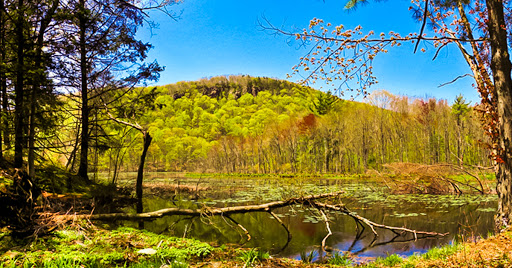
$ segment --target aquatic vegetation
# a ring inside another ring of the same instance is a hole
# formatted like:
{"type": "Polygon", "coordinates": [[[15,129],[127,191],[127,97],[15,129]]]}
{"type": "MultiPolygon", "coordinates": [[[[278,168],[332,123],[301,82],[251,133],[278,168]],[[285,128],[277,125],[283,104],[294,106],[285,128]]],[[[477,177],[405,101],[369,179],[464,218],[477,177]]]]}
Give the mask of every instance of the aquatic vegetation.
{"type": "Polygon", "coordinates": [[[238,258],[244,262],[245,267],[252,266],[254,263],[263,261],[264,260],[269,258],[271,256],[266,252],[262,251],[255,248],[253,248],[248,251],[242,251],[239,257],[238,258]]]}
{"type": "Polygon", "coordinates": [[[313,250],[309,252],[303,251],[300,253],[301,261],[304,263],[308,264],[313,262],[316,252],[317,251],[313,250]]]}
{"type": "MultiPolygon", "coordinates": [[[[197,185],[211,189],[203,192],[203,196],[196,200],[187,200],[185,196],[176,195],[176,199],[170,200],[163,198],[150,197],[144,201],[148,211],[177,206],[185,208],[198,209],[205,207],[222,207],[261,203],[278,200],[290,195],[331,192],[335,190],[341,190],[345,192],[339,199],[332,201],[343,203],[356,214],[373,219],[385,219],[386,224],[398,226],[409,225],[421,230],[450,232],[449,239],[444,238],[429,246],[420,246],[417,250],[422,251],[431,246],[446,243],[454,235],[461,234],[479,236],[485,236],[488,224],[492,224],[491,209],[494,210],[497,197],[493,195],[462,195],[394,194],[384,185],[376,181],[355,181],[351,179],[315,178],[297,176],[292,179],[269,175],[263,176],[235,175],[203,174],[209,178],[201,181],[195,176],[179,177],[179,185],[197,185]],[[476,226],[472,221],[477,218],[481,219],[476,226]],[[461,230],[460,223],[469,228],[461,230]]],[[[215,217],[208,218],[207,222],[187,220],[179,216],[173,216],[148,223],[145,227],[155,232],[164,232],[171,235],[180,236],[187,235],[198,239],[220,243],[237,243],[241,241],[239,230],[231,227],[231,222],[215,217]]],[[[295,248],[293,254],[298,254],[307,247],[318,246],[318,241],[326,235],[323,220],[314,210],[308,209],[298,204],[273,211],[284,222],[293,222],[289,227],[294,236],[288,248],[295,248]]],[[[276,252],[287,238],[283,234],[282,229],[273,216],[266,213],[252,213],[243,217],[234,216],[234,219],[247,229],[254,238],[245,246],[258,248],[265,251],[276,252]]],[[[354,223],[340,212],[326,212],[337,228],[336,232],[351,233],[355,229],[354,223]]],[[[390,253],[404,253],[399,250],[390,253]]],[[[166,174],[154,175],[159,178],[166,174]]],[[[360,246],[365,247],[366,243],[362,242],[360,246]]],[[[173,176],[172,183],[177,184],[173,176]]]]}
{"type": "Polygon", "coordinates": [[[340,252],[336,251],[328,261],[329,264],[343,266],[347,266],[352,264],[352,260],[346,255],[340,252]]]}

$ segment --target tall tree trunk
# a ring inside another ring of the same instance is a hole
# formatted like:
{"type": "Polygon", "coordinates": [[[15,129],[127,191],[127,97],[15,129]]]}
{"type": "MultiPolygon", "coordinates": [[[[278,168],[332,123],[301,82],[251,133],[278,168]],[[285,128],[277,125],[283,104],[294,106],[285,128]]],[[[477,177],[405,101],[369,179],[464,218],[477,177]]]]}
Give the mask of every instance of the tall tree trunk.
{"type": "Polygon", "coordinates": [[[462,158],[462,152],[461,148],[462,144],[462,134],[460,117],[458,115],[457,117],[457,160],[460,166],[462,167],[463,163],[462,158]]]}
{"type": "Polygon", "coordinates": [[[88,161],[89,139],[89,116],[88,93],[88,66],[87,62],[86,39],[86,27],[85,0],[79,0],[79,23],[80,31],[79,35],[80,57],[81,83],[81,146],[78,174],[82,178],[88,181],[88,161]]]}
{"type": "Polygon", "coordinates": [[[25,46],[24,25],[24,0],[18,0],[18,16],[15,24],[15,31],[17,47],[16,55],[17,59],[16,64],[15,99],[15,145],[14,168],[21,168],[23,165],[24,134],[25,123],[24,87],[24,81],[25,77],[24,68],[25,46]]]}
{"type": "Polygon", "coordinates": [[[444,132],[444,136],[445,154],[445,161],[446,163],[450,163],[450,146],[449,133],[447,129],[445,129],[444,132]]]}
{"type": "Polygon", "coordinates": [[[136,189],[136,197],[138,201],[137,204],[137,213],[142,213],[143,211],[143,205],[142,201],[143,193],[143,184],[144,168],[145,160],[149,146],[150,146],[152,139],[148,131],[142,131],[144,140],[143,143],[143,150],[140,159],[140,161],[137,174],[136,189]]]}
{"type": "Polygon", "coordinates": [[[37,95],[40,91],[41,85],[44,79],[43,60],[43,56],[44,36],[47,29],[59,4],[60,0],[54,0],[51,6],[41,21],[37,38],[35,53],[34,69],[36,72],[33,77],[33,84],[30,101],[30,110],[28,144],[28,169],[30,177],[35,177],[35,128],[36,122],[35,118],[37,101],[37,95]]]}
{"type": "MultiPolygon", "coordinates": [[[[10,135],[9,131],[10,125],[10,121],[8,117],[9,110],[9,106],[7,90],[7,81],[6,76],[4,71],[0,76],[0,87],[2,99],[2,122],[1,122],[3,130],[3,141],[5,148],[5,150],[9,150],[11,147],[10,135]]],[[[3,63],[5,63],[6,59],[5,50],[5,40],[1,38],[0,44],[4,53],[0,56],[3,63]]]]}
{"type": "Polygon", "coordinates": [[[31,97],[29,122],[28,143],[28,172],[30,177],[33,178],[35,177],[35,124],[36,102],[36,88],[35,86],[32,88],[31,97]]]}
{"type": "Polygon", "coordinates": [[[363,123],[362,130],[362,149],[363,165],[364,169],[363,172],[365,172],[368,168],[368,157],[369,151],[367,141],[367,128],[366,123],[363,123]]]}
{"type": "MultiPolygon", "coordinates": [[[[35,177],[35,124],[36,102],[37,96],[36,94],[39,89],[41,80],[39,72],[41,67],[42,55],[41,56],[42,51],[38,47],[37,49],[35,63],[35,68],[36,72],[35,76],[33,80],[33,85],[30,96],[30,108],[29,121],[28,144],[28,168],[29,176],[33,178],[35,177]]],[[[40,31],[41,39],[41,47],[42,45],[42,34],[40,31]]]]}
{"type": "MultiPolygon", "coordinates": [[[[6,73],[5,69],[6,59],[6,55],[5,38],[6,40],[5,31],[5,0],[0,0],[0,92],[2,100],[2,106],[7,103],[6,82],[6,73]],[[5,94],[3,94],[4,90],[5,86],[5,94]]],[[[0,158],[3,159],[2,135],[7,135],[7,130],[2,122],[7,122],[6,113],[0,113],[0,124],[4,127],[3,132],[4,133],[0,132],[0,158]]],[[[3,107],[2,112],[7,110],[3,107]]]]}
{"type": "Polygon", "coordinates": [[[74,143],[72,151],[69,153],[69,157],[67,161],[65,166],[67,170],[74,170],[75,166],[76,155],[80,145],[79,143],[80,141],[80,131],[81,125],[78,119],[75,126],[76,132],[75,143],[74,143]]]}
{"type": "Polygon", "coordinates": [[[486,0],[488,11],[488,28],[490,36],[492,58],[491,61],[491,66],[497,98],[497,110],[499,118],[498,126],[499,128],[499,138],[498,163],[496,173],[497,184],[496,188],[499,199],[498,206],[498,213],[496,217],[496,227],[500,230],[509,226],[512,222],[512,83],[511,74],[512,66],[508,51],[507,36],[507,32],[504,26],[506,24],[504,16],[503,1],[497,0],[486,0]]]}

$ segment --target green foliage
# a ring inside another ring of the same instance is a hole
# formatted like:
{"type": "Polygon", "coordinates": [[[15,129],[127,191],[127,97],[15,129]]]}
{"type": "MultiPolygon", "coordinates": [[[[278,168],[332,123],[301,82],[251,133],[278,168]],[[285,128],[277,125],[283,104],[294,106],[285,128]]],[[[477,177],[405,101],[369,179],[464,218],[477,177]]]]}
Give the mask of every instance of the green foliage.
{"type": "MultiPolygon", "coordinates": [[[[433,99],[412,99],[380,91],[370,95],[368,103],[341,101],[330,93],[325,93],[284,81],[246,76],[229,76],[148,88],[139,88],[120,97],[121,106],[113,113],[132,118],[147,129],[153,138],[146,161],[147,169],[155,171],[189,171],[231,173],[364,173],[369,169],[382,170],[387,164],[396,162],[435,163],[458,163],[459,158],[469,165],[489,165],[488,152],[476,142],[486,140],[469,104],[461,97],[450,107],[446,101],[433,99]],[[464,128],[457,124],[464,118],[464,128]],[[465,114],[458,118],[455,114],[465,114]]],[[[142,144],[141,134],[127,127],[100,120],[104,134],[97,168],[102,171],[133,171],[138,165],[142,144]]]]}
{"type": "Polygon", "coordinates": [[[317,97],[313,104],[314,109],[312,109],[313,112],[318,115],[325,115],[331,111],[334,107],[335,102],[339,100],[335,95],[334,97],[330,91],[326,93],[320,92],[317,93],[317,97]]]}
{"type": "Polygon", "coordinates": [[[173,260],[175,261],[171,262],[171,268],[186,268],[188,267],[188,263],[187,263],[183,261],[173,260]]]}
{"type": "Polygon", "coordinates": [[[446,260],[448,256],[450,256],[463,249],[465,244],[454,241],[451,244],[440,247],[434,247],[430,249],[425,253],[421,255],[416,254],[411,256],[404,260],[402,267],[416,267],[417,263],[424,261],[428,261],[435,260],[435,261],[442,260],[446,260]]]}
{"type": "Polygon", "coordinates": [[[40,267],[114,267],[121,266],[152,267],[156,263],[158,268],[163,264],[169,264],[173,267],[188,267],[187,260],[204,258],[212,253],[213,247],[208,244],[195,240],[170,237],[155,234],[145,231],[128,228],[120,228],[111,232],[103,230],[74,230],[70,229],[57,231],[54,236],[46,238],[39,238],[30,244],[23,253],[15,254],[11,257],[7,254],[2,255],[4,250],[9,250],[13,245],[0,248],[0,262],[6,267],[16,266],[27,267],[35,266],[40,267]],[[151,248],[156,250],[156,254],[144,254],[137,252],[142,248],[151,248]]]}
{"type": "Polygon", "coordinates": [[[459,243],[454,240],[451,244],[441,247],[436,247],[432,248],[424,254],[420,256],[422,257],[422,258],[427,260],[434,259],[444,259],[449,256],[462,249],[464,246],[463,244],[459,243]]]}
{"type": "Polygon", "coordinates": [[[393,255],[390,255],[384,259],[382,260],[382,264],[386,266],[394,266],[398,264],[403,262],[403,260],[400,256],[396,254],[391,254],[393,255]]]}
{"type": "MultiPolygon", "coordinates": [[[[170,171],[175,170],[193,170],[200,160],[207,159],[208,153],[218,145],[219,141],[228,140],[236,142],[262,135],[270,126],[288,121],[292,118],[298,118],[308,113],[307,108],[312,99],[305,91],[309,90],[293,83],[266,78],[254,78],[247,76],[232,76],[228,77],[217,77],[196,82],[182,82],[177,84],[153,88],[142,88],[124,95],[120,101],[127,104],[114,112],[124,116],[132,114],[140,125],[146,126],[154,139],[149,151],[152,161],[158,163],[159,168],[170,171]],[[140,96],[152,95],[143,102],[139,101],[140,96]]],[[[131,163],[132,168],[136,166],[141,148],[139,133],[127,131],[128,127],[107,123],[103,128],[111,141],[107,143],[119,145],[106,150],[99,160],[106,169],[114,156],[125,155],[124,163],[131,163]]]]}
{"type": "Polygon", "coordinates": [[[316,251],[314,250],[313,250],[309,252],[304,251],[300,252],[301,261],[307,264],[312,263],[315,256],[316,251]]]}
{"type": "Polygon", "coordinates": [[[328,260],[328,263],[333,265],[344,266],[348,266],[352,264],[352,260],[344,254],[340,252],[334,252],[333,256],[328,260]]]}
{"type": "Polygon", "coordinates": [[[396,254],[391,254],[393,255],[390,255],[385,258],[379,257],[373,262],[367,263],[364,267],[370,268],[385,267],[393,267],[399,264],[404,262],[404,259],[400,257],[400,256],[396,254]]]}
{"type": "Polygon", "coordinates": [[[452,106],[452,114],[453,114],[458,118],[465,115],[470,111],[471,111],[470,104],[469,102],[468,104],[462,95],[463,94],[461,94],[457,96],[452,106]]]}
{"type": "Polygon", "coordinates": [[[253,248],[247,251],[242,251],[239,257],[239,259],[243,261],[245,266],[244,267],[252,266],[254,264],[262,261],[269,258],[271,256],[267,253],[259,250],[255,248],[253,248]]]}

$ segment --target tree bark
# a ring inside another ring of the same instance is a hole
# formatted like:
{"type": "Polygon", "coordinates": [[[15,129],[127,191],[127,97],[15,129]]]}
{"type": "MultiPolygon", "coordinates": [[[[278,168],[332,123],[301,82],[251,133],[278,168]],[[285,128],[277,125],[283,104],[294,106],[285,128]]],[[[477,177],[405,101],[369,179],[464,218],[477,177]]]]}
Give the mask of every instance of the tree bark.
{"type": "Polygon", "coordinates": [[[488,10],[488,28],[490,36],[491,50],[491,68],[493,75],[494,85],[497,97],[498,126],[499,130],[499,140],[497,156],[497,166],[496,175],[497,183],[496,190],[499,198],[498,207],[498,213],[495,220],[496,226],[499,230],[509,227],[512,222],[512,81],[511,74],[512,66],[508,51],[506,24],[504,14],[503,1],[497,0],[487,0],[486,3],[488,10]]]}
{"type": "Polygon", "coordinates": [[[82,179],[88,180],[88,161],[89,139],[89,111],[90,113],[88,102],[88,66],[87,62],[86,39],[86,26],[87,28],[86,15],[85,0],[79,0],[79,36],[80,58],[81,84],[81,141],[80,158],[78,174],[82,179]]]}
{"type": "Polygon", "coordinates": [[[0,124],[2,124],[3,132],[4,133],[0,132],[0,159],[3,159],[2,135],[7,135],[7,131],[6,126],[3,122],[7,122],[7,111],[6,107],[3,107],[7,103],[6,80],[6,73],[5,69],[6,61],[6,53],[5,38],[6,40],[5,31],[5,0],[0,0],[0,65],[0,91],[2,100],[2,113],[0,113],[0,124]]]}
{"type": "Polygon", "coordinates": [[[136,197],[138,201],[137,206],[137,213],[142,213],[143,209],[142,196],[143,198],[143,184],[144,168],[145,160],[149,146],[150,146],[152,139],[148,131],[142,131],[143,135],[144,144],[143,145],[143,150],[140,159],[140,161],[137,174],[136,187],[136,197]]]}
{"type": "Polygon", "coordinates": [[[141,155],[137,174],[136,187],[136,191],[137,205],[136,209],[137,213],[142,213],[143,209],[143,204],[142,200],[143,194],[143,184],[144,166],[147,152],[152,140],[152,138],[148,130],[146,130],[137,123],[132,123],[120,120],[114,117],[108,110],[108,109],[105,103],[105,108],[107,113],[112,120],[116,122],[133,128],[141,132],[143,136],[143,150],[141,155]]]}
{"type": "Polygon", "coordinates": [[[44,77],[43,62],[43,55],[44,37],[48,27],[59,4],[59,0],[54,0],[51,6],[45,15],[41,20],[35,50],[35,55],[34,68],[36,72],[33,77],[33,84],[30,101],[29,133],[28,138],[29,138],[28,153],[28,171],[31,178],[35,178],[35,128],[36,122],[35,118],[37,102],[37,96],[40,91],[44,77]]]}
{"type": "Polygon", "coordinates": [[[28,157],[27,161],[28,167],[28,173],[31,178],[35,178],[35,124],[36,102],[36,86],[33,86],[30,99],[31,103],[30,104],[29,129],[28,136],[28,157]]]}
{"type": "Polygon", "coordinates": [[[229,215],[238,213],[242,213],[262,211],[268,211],[274,208],[284,207],[293,204],[308,204],[311,200],[338,196],[344,192],[334,192],[336,193],[331,193],[294,198],[262,204],[256,205],[239,206],[220,208],[196,209],[172,208],[167,208],[156,211],[150,212],[133,214],[123,213],[97,214],[71,215],[62,215],[61,218],[65,219],[69,218],[70,219],[75,218],[97,220],[128,220],[151,219],[159,218],[170,215],[183,215],[194,216],[217,215],[229,215]]]}
{"type": "Polygon", "coordinates": [[[18,0],[18,16],[16,20],[15,31],[17,47],[16,56],[17,57],[16,64],[15,98],[15,144],[14,167],[17,168],[22,168],[23,164],[23,152],[25,145],[24,140],[25,116],[24,109],[25,111],[24,96],[24,82],[25,76],[24,67],[25,47],[24,24],[24,0],[18,0]]]}

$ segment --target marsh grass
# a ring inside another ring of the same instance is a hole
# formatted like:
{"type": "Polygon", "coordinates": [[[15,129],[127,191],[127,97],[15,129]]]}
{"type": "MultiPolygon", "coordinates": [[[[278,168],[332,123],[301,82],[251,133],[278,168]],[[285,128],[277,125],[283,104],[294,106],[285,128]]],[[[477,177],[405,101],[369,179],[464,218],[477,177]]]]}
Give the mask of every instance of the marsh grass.
{"type": "Polygon", "coordinates": [[[426,260],[435,259],[440,259],[442,260],[460,250],[465,246],[461,243],[457,242],[454,240],[451,244],[443,246],[444,247],[436,247],[432,248],[425,253],[425,254],[421,255],[422,258],[426,260]]]}
{"type": "Polygon", "coordinates": [[[316,251],[314,250],[313,250],[309,252],[304,251],[300,252],[301,261],[306,264],[309,264],[313,262],[315,255],[316,251]]]}
{"type": "Polygon", "coordinates": [[[260,262],[264,260],[269,258],[271,256],[266,252],[264,252],[255,248],[253,248],[248,251],[242,251],[239,257],[238,258],[244,262],[244,267],[248,267],[258,262],[260,262]]]}
{"type": "Polygon", "coordinates": [[[385,258],[379,257],[373,262],[367,263],[364,267],[370,268],[379,267],[392,267],[404,262],[403,258],[396,254],[391,254],[393,255],[390,255],[385,258]]]}
{"type": "Polygon", "coordinates": [[[340,252],[334,252],[334,253],[330,259],[329,258],[328,263],[332,265],[343,266],[348,266],[352,264],[352,260],[347,256],[344,254],[340,252]]]}

